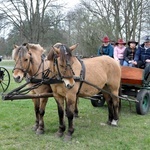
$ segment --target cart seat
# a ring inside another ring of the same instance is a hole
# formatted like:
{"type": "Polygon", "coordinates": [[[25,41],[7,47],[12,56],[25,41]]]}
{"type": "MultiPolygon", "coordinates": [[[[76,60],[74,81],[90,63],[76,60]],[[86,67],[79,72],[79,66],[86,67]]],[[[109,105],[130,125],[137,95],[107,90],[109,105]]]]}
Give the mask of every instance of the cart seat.
{"type": "Polygon", "coordinates": [[[144,70],[139,68],[125,66],[121,66],[122,72],[121,79],[121,83],[124,85],[137,85],[142,86],[143,82],[143,74],[144,70]]]}

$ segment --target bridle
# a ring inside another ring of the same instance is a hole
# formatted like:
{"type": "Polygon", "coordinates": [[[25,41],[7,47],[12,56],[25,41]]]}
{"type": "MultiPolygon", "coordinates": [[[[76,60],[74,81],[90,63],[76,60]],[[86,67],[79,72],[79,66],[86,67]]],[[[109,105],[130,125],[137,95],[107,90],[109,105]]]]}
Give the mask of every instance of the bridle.
{"type": "MultiPolygon", "coordinates": [[[[29,72],[29,71],[31,64],[33,64],[32,54],[31,53],[27,53],[30,55],[29,62],[26,69],[23,69],[23,65],[21,64],[23,64],[21,60],[21,56],[22,58],[21,54],[20,54],[18,59],[12,71],[13,72],[15,72],[13,71],[17,69],[20,70],[24,73],[23,77],[28,78],[27,75],[29,72]],[[20,61],[20,67],[16,67],[16,66],[20,61]]],[[[44,62],[45,56],[43,53],[41,56],[41,63],[39,65],[37,71],[33,74],[35,75],[32,75],[33,78],[37,76],[39,73],[39,71],[42,65],[42,71],[43,69],[42,74],[42,78],[43,78],[49,74],[50,72],[50,70],[49,69],[45,70],[44,69],[44,62]]],[[[18,54],[20,51],[19,49],[19,51],[18,54]]]]}
{"type": "Polygon", "coordinates": [[[54,64],[53,62],[54,68],[56,66],[58,74],[57,72],[57,78],[62,80],[64,78],[68,79],[73,78],[73,77],[75,74],[72,68],[69,60],[67,56],[68,54],[66,50],[66,47],[63,45],[59,45],[63,47],[63,49],[65,52],[66,59],[65,62],[66,65],[64,70],[65,71],[61,72],[60,71],[58,63],[58,59],[60,56],[54,53],[54,59],[53,57],[54,64]],[[71,70],[72,74],[71,76],[65,76],[66,73],[68,68],[71,70]]]}
{"type": "MultiPolygon", "coordinates": [[[[23,65],[21,64],[23,64],[21,60],[21,56],[22,58],[21,53],[19,56],[18,60],[16,62],[14,67],[12,71],[14,74],[14,70],[17,70],[15,69],[20,70],[24,73],[24,77],[26,77],[28,72],[29,72],[29,69],[31,65],[32,61],[32,55],[33,54],[29,53],[30,56],[28,65],[26,69],[23,69],[23,65]],[[16,67],[16,66],[20,61],[20,67],[16,67]]],[[[20,49],[18,53],[20,53],[20,51],[22,50],[20,49]]]]}

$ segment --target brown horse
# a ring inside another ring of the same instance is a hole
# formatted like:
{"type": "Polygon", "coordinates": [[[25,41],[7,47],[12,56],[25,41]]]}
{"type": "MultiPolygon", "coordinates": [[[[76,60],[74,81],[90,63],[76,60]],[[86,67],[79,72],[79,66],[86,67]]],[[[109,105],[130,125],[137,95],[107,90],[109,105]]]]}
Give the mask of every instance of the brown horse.
{"type": "MultiPolygon", "coordinates": [[[[44,72],[43,71],[48,69],[49,68],[48,63],[43,57],[42,59],[42,54],[44,53],[44,49],[38,44],[26,44],[19,46],[15,46],[12,53],[12,57],[14,58],[15,62],[15,66],[13,70],[13,76],[15,81],[19,83],[25,78],[29,78],[35,76],[36,79],[41,79],[44,72]]],[[[44,120],[43,118],[45,113],[45,109],[47,102],[48,98],[35,98],[33,99],[34,105],[35,115],[36,117],[35,124],[33,128],[36,132],[38,134],[43,134],[44,132],[44,120]]],[[[32,90],[32,93],[36,94],[43,93],[47,93],[52,92],[50,86],[51,85],[41,85],[36,89],[32,90]]],[[[32,83],[28,86],[32,86],[33,85],[32,83]]]]}
{"type": "Polygon", "coordinates": [[[91,58],[84,59],[81,61],[76,57],[72,56],[72,52],[77,46],[77,44],[72,46],[69,48],[65,45],[60,43],[56,43],[51,49],[47,58],[50,60],[50,68],[52,72],[51,76],[55,76],[55,77],[64,81],[62,84],[55,84],[51,85],[52,91],[53,91],[53,95],[56,101],[58,106],[59,122],[59,128],[57,132],[57,136],[62,137],[66,128],[64,120],[64,101],[66,101],[67,107],[68,127],[68,131],[65,137],[66,140],[70,140],[74,131],[73,122],[73,113],[75,109],[76,97],[90,97],[94,95],[99,93],[101,88],[105,99],[108,105],[108,119],[107,123],[111,125],[117,126],[117,124],[119,117],[118,115],[119,111],[119,98],[118,98],[121,76],[121,70],[120,66],[118,62],[108,56],[103,56],[91,58]],[[76,77],[80,77],[80,81],[76,82],[76,77]]]}

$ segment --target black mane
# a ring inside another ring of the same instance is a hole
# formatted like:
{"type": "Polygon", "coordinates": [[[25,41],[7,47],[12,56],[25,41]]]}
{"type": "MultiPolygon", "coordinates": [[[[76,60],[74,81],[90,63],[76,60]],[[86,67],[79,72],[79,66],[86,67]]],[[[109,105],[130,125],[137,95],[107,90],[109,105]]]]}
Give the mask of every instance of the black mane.
{"type": "MultiPolygon", "coordinates": [[[[63,44],[56,44],[54,47],[58,48],[59,50],[60,48],[60,54],[56,56],[61,58],[59,59],[62,61],[70,60],[70,59],[72,55],[72,53],[70,52],[73,52],[69,49],[70,48],[63,44]]],[[[53,60],[53,59],[55,55],[53,49],[53,47],[52,48],[49,53],[48,58],[48,60],[53,60]]]]}

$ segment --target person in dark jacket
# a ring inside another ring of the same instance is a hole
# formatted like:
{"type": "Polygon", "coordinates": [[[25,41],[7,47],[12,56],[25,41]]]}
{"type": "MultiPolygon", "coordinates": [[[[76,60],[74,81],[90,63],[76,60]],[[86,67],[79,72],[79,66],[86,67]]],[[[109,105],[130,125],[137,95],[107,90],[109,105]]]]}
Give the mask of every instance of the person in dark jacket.
{"type": "Polygon", "coordinates": [[[134,57],[137,50],[136,46],[138,45],[138,42],[134,41],[136,40],[131,40],[129,41],[128,42],[128,47],[125,49],[124,54],[124,59],[123,66],[127,66],[134,67],[135,66],[134,57]]]}
{"type": "Polygon", "coordinates": [[[148,35],[145,39],[143,44],[139,45],[138,49],[135,54],[135,59],[134,59],[136,63],[137,67],[141,68],[142,67],[143,69],[143,66],[146,67],[146,65],[150,63],[150,38],[148,35]]]}
{"type": "Polygon", "coordinates": [[[150,36],[146,36],[144,42],[144,43],[139,46],[137,51],[136,52],[134,60],[135,60],[135,65],[136,63],[137,67],[141,68],[145,68],[145,70],[144,79],[146,80],[149,74],[150,70],[150,36]]]}
{"type": "Polygon", "coordinates": [[[113,47],[110,43],[110,41],[108,37],[106,35],[102,40],[103,43],[102,46],[99,47],[97,55],[99,56],[103,55],[107,55],[111,57],[113,57],[113,47]]]}

